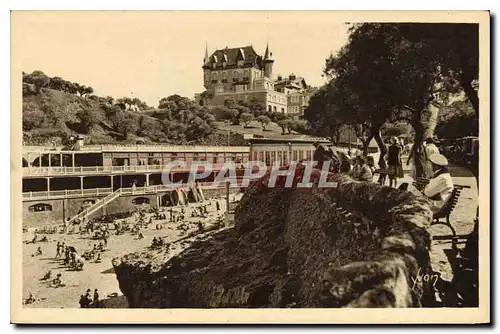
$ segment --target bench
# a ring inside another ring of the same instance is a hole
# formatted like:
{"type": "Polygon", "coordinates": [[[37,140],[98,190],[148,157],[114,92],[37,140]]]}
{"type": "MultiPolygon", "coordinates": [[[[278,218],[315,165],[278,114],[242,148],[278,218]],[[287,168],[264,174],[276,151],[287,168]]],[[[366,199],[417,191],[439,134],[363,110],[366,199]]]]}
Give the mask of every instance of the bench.
{"type": "MultiPolygon", "coordinates": [[[[460,185],[454,185],[454,188],[449,198],[446,202],[437,213],[434,214],[433,219],[431,226],[441,224],[439,225],[444,225],[450,228],[452,232],[452,236],[433,236],[432,240],[446,240],[451,239],[452,243],[452,248],[456,251],[459,239],[467,237],[462,235],[457,235],[456,231],[452,225],[450,221],[450,216],[457,204],[462,190],[471,188],[470,186],[460,185]]],[[[429,179],[422,178],[418,178],[414,180],[413,184],[418,190],[422,192],[427,184],[429,183],[429,179]]]]}

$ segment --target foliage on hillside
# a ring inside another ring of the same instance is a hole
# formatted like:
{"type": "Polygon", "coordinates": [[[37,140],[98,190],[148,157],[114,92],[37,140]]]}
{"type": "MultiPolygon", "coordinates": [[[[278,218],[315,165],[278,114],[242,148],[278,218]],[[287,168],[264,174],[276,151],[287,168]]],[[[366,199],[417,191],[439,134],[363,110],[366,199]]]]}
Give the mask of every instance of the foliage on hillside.
{"type": "Polygon", "coordinates": [[[23,141],[24,145],[65,145],[71,135],[84,135],[88,144],[123,143],[134,143],[140,140],[146,143],[163,143],[180,144],[206,142],[208,136],[213,133],[216,127],[214,122],[215,118],[208,108],[198,106],[193,100],[177,95],[166,97],[160,100],[158,109],[154,109],[138,99],[105,97],[94,96],[92,87],[70,82],[58,77],[50,78],[40,71],[35,71],[29,75],[23,73],[23,115],[22,119],[23,141]]]}
{"type": "Polygon", "coordinates": [[[307,126],[307,122],[295,119],[287,114],[267,111],[265,105],[256,98],[251,98],[248,102],[242,101],[226,100],[223,106],[214,107],[212,111],[216,118],[216,120],[222,120],[232,124],[233,125],[242,125],[243,128],[248,128],[253,121],[257,121],[260,125],[263,131],[267,131],[266,125],[267,126],[272,123],[276,123],[282,130],[281,134],[291,134],[293,131],[302,134],[309,134],[309,129],[307,126]]]}

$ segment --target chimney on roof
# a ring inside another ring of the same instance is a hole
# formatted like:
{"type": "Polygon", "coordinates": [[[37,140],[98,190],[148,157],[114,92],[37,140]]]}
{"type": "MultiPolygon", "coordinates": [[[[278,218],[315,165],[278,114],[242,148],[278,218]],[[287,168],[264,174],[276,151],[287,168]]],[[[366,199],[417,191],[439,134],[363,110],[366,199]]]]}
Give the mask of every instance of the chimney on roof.
{"type": "Polygon", "coordinates": [[[277,80],[280,81],[282,80],[282,76],[279,74],[278,73],[277,80]]]}
{"type": "Polygon", "coordinates": [[[296,78],[295,73],[294,75],[293,73],[289,75],[289,80],[295,80],[296,78]]]}

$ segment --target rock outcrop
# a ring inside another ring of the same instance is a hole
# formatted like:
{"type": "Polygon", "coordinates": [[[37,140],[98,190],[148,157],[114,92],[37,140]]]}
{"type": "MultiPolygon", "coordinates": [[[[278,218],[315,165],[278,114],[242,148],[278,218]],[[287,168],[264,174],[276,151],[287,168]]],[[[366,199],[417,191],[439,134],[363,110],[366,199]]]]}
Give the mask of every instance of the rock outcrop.
{"type": "MultiPolygon", "coordinates": [[[[295,187],[301,176],[297,177],[292,188],[267,186],[269,174],[250,186],[246,191],[235,212],[235,227],[217,232],[204,240],[196,241],[178,255],[167,260],[163,251],[130,254],[112,261],[122,291],[127,298],[130,308],[152,308],[319,307],[412,307],[429,304],[432,295],[421,278],[430,271],[429,257],[430,237],[425,228],[430,226],[432,214],[426,200],[406,192],[372,183],[356,182],[343,175],[329,175],[327,179],[337,183],[334,188],[299,188],[295,187]]],[[[317,180],[320,173],[313,173],[312,179],[317,180]]]]}

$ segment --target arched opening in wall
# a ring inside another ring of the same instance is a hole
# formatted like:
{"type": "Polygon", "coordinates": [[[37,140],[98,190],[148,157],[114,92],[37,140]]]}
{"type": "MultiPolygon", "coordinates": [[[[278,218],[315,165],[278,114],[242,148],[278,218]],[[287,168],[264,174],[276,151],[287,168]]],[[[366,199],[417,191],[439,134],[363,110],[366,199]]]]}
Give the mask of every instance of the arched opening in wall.
{"type": "Polygon", "coordinates": [[[25,158],[22,158],[22,167],[29,167],[29,163],[28,162],[25,158]]]}
{"type": "Polygon", "coordinates": [[[271,112],[272,112],[272,107],[270,104],[268,107],[268,111],[271,112]]]}
{"type": "Polygon", "coordinates": [[[52,207],[50,204],[42,203],[37,203],[39,204],[35,204],[29,207],[28,210],[30,212],[41,212],[52,211],[52,207]]]}
{"type": "Polygon", "coordinates": [[[148,198],[144,197],[138,197],[134,199],[133,198],[132,203],[135,205],[137,205],[150,204],[150,200],[148,198]]]}
{"type": "Polygon", "coordinates": [[[277,110],[276,106],[273,107],[273,112],[276,112],[277,110]]]}

